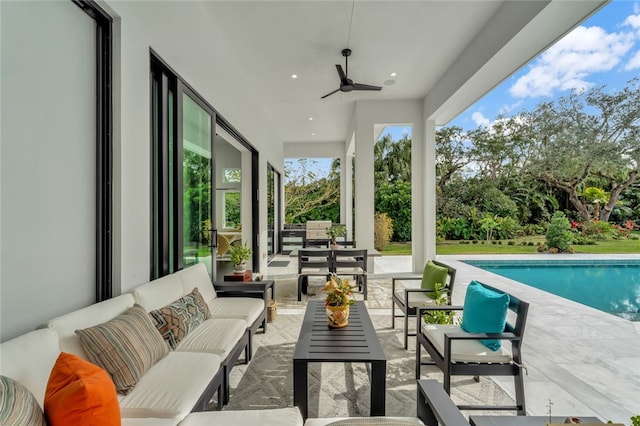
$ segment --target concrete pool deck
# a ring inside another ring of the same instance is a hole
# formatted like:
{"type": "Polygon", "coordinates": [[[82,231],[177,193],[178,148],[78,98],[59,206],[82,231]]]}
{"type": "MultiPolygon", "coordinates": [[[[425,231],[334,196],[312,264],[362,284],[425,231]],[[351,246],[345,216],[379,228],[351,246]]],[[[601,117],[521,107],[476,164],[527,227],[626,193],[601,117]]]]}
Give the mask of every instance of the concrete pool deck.
{"type": "MultiPolygon", "coordinates": [[[[525,377],[525,392],[528,415],[547,415],[548,403],[552,401],[552,412],[556,415],[596,416],[600,419],[629,424],[631,415],[640,415],[640,322],[632,322],[477,268],[461,262],[468,259],[485,260],[564,260],[627,259],[640,260],[640,255],[535,254],[531,255],[441,255],[436,258],[457,268],[456,284],[453,297],[454,303],[463,303],[467,284],[474,279],[487,283],[504,290],[530,303],[523,349],[523,358],[529,374],[525,377]]],[[[376,266],[376,273],[391,272],[401,264],[408,270],[411,262],[409,255],[402,260],[388,256],[380,259],[376,266]]],[[[508,377],[493,377],[494,381],[500,385],[509,395],[513,396],[513,380],[508,377]]]]}
{"type": "MultiPolygon", "coordinates": [[[[640,255],[533,254],[529,255],[440,255],[436,258],[457,268],[456,284],[453,297],[454,304],[462,304],[467,285],[473,279],[501,288],[530,303],[523,349],[523,358],[529,374],[525,376],[525,394],[528,415],[547,416],[549,400],[552,400],[552,414],[560,416],[595,416],[603,420],[629,424],[631,415],[640,415],[640,322],[632,322],[466,264],[462,260],[564,260],[627,259],[640,260],[640,255]]],[[[411,256],[383,256],[375,259],[375,273],[371,277],[388,277],[411,270],[411,256]]],[[[292,259],[287,268],[270,268],[266,278],[296,277],[296,259],[292,259]]],[[[513,397],[513,380],[509,377],[492,377],[494,381],[508,394],[513,397]]]]}

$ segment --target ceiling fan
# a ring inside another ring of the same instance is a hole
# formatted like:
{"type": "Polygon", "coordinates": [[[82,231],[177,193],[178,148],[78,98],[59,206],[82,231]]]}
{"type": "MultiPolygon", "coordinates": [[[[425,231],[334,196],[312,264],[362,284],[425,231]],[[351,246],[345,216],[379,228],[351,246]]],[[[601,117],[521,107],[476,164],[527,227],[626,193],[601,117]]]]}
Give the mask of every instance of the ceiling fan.
{"type": "Polygon", "coordinates": [[[342,54],[345,58],[345,68],[346,72],[343,70],[341,65],[336,64],[336,68],[340,79],[340,87],[337,89],[321,97],[323,99],[339,91],[346,92],[350,92],[355,90],[362,91],[380,91],[383,87],[364,84],[356,83],[352,80],[348,78],[348,58],[351,54],[351,49],[346,48],[342,50],[342,54]]]}

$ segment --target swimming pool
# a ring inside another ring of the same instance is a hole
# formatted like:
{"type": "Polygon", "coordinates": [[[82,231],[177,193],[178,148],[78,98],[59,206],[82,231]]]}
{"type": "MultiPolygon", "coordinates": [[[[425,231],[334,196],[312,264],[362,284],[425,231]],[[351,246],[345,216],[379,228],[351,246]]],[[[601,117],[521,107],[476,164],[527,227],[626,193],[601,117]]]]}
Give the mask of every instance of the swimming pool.
{"type": "Polygon", "coordinates": [[[465,263],[577,302],[633,321],[640,321],[640,261],[630,260],[581,260],[559,261],[532,260],[522,261],[500,260],[464,260],[465,263]]]}

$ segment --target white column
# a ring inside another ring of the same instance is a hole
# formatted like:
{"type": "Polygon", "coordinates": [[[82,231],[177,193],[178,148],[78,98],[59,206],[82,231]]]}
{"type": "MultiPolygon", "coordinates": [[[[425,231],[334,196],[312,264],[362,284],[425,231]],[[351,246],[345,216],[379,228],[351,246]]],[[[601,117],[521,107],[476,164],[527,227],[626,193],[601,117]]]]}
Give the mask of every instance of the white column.
{"type": "Polygon", "coordinates": [[[425,130],[426,142],[425,146],[424,189],[424,221],[425,261],[428,259],[434,259],[436,254],[436,158],[435,141],[436,133],[434,120],[427,120],[425,130]]]}
{"type": "Polygon", "coordinates": [[[355,143],[355,204],[356,208],[355,237],[357,244],[359,248],[374,249],[374,176],[373,172],[374,152],[374,131],[373,122],[362,117],[358,117],[356,122],[355,143]]]}

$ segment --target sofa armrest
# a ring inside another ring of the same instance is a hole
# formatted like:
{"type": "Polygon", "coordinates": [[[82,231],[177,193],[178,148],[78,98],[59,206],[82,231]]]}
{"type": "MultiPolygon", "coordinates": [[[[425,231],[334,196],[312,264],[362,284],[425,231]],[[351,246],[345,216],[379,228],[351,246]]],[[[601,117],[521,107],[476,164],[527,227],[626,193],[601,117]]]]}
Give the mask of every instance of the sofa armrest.
{"type": "Polygon", "coordinates": [[[427,425],[454,426],[468,425],[469,424],[462,414],[445,391],[441,383],[435,380],[418,380],[417,393],[417,416],[427,425]]]}

